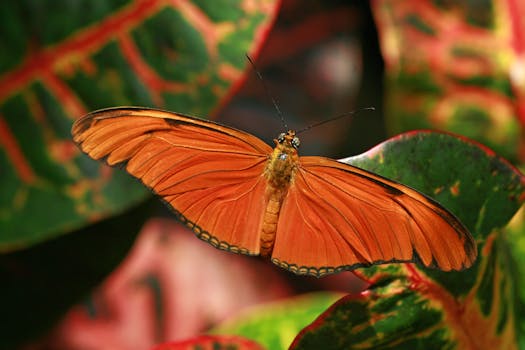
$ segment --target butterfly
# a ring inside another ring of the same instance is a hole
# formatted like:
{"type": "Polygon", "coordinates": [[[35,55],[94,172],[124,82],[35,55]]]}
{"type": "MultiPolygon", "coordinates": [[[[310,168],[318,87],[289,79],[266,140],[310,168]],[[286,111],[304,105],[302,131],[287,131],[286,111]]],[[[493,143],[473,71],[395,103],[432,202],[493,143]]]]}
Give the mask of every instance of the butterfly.
{"type": "Polygon", "coordinates": [[[136,107],[120,107],[95,111],[77,120],[72,127],[73,139],[83,152],[96,160],[104,160],[109,166],[120,166],[159,196],[173,211],[180,220],[193,230],[197,237],[220,249],[237,253],[270,257],[272,262],[296,274],[320,276],[354,268],[389,262],[417,262],[446,271],[463,269],[472,265],[477,255],[477,249],[473,237],[458,219],[434,200],[408,187],[370,172],[325,157],[297,155],[300,141],[293,130],[282,133],[276,138],[274,148],[251,134],[210,121],[167,111],[136,107]]]}

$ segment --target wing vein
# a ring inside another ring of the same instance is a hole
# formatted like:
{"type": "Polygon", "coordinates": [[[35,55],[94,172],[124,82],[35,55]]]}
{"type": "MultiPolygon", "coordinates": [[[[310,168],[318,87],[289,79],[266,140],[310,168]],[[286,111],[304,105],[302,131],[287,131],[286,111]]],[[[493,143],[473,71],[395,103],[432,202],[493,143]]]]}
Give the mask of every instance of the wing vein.
{"type": "Polygon", "coordinates": [[[162,137],[153,134],[152,137],[158,139],[167,143],[175,148],[179,148],[214,153],[237,154],[251,156],[262,157],[267,158],[267,156],[263,154],[255,152],[237,151],[218,149],[188,145],[180,144],[172,142],[162,137]]]}
{"type": "MultiPolygon", "coordinates": [[[[227,173],[237,172],[254,168],[259,165],[262,161],[262,160],[249,166],[243,168],[237,169],[216,169],[198,173],[184,178],[177,182],[172,182],[169,186],[162,189],[162,191],[166,191],[183,183],[187,181],[193,180],[197,177],[205,175],[227,173]]],[[[229,184],[237,184],[245,182],[245,180],[240,180],[237,182],[233,182],[229,184]]],[[[197,190],[202,189],[205,187],[197,187],[192,190],[197,190]]],[[[158,187],[158,182],[157,185],[158,187]]]]}

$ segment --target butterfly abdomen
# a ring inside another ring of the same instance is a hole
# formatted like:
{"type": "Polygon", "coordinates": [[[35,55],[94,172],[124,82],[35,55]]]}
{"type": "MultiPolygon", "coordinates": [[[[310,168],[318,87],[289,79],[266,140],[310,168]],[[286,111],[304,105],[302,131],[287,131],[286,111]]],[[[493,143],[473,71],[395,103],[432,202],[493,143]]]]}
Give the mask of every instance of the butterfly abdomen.
{"type": "Polygon", "coordinates": [[[289,188],[294,179],[299,160],[297,151],[288,140],[284,142],[278,142],[276,139],[276,146],[269,159],[265,171],[265,176],[268,181],[268,186],[266,192],[267,204],[263,219],[260,240],[260,256],[270,256],[273,250],[281,206],[289,188]]]}
{"type": "Polygon", "coordinates": [[[260,242],[260,256],[270,256],[273,250],[273,246],[275,241],[275,237],[277,229],[277,225],[280,211],[284,194],[280,191],[272,191],[272,188],[269,188],[268,194],[269,196],[266,209],[263,218],[263,222],[261,231],[260,242]]]}

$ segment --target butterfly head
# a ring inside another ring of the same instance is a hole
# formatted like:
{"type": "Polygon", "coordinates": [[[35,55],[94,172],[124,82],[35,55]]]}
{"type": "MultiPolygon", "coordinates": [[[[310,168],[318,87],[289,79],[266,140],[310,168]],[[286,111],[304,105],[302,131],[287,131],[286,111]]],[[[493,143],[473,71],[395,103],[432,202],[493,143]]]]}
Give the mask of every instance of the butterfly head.
{"type": "Polygon", "coordinates": [[[290,130],[285,133],[281,133],[275,141],[277,146],[277,144],[294,147],[292,148],[297,149],[298,149],[300,144],[300,142],[299,138],[295,135],[295,131],[291,130],[290,130]]]}

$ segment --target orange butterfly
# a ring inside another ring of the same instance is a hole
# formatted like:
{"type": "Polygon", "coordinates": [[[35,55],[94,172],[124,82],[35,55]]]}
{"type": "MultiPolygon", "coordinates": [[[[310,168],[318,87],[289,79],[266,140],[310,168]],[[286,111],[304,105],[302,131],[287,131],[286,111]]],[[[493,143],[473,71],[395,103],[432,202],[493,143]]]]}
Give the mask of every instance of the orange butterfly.
{"type": "Polygon", "coordinates": [[[221,249],[243,254],[269,256],[274,263],[297,274],[319,276],[378,263],[419,261],[426,266],[434,266],[446,271],[462,269],[471,266],[477,255],[476,244],[468,231],[457,218],[432,199],[408,187],[361,169],[322,157],[298,156],[299,140],[291,130],[278,136],[274,149],[256,137],[244,132],[209,121],[161,110],[128,107],[98,110],[75,121],[72,130],[74,140],[85,153],[97,160],[103,159],[111,166],[124,165],[126,170],[141,181],[168,204],[180,220],[188,225],[199,238],[221,249]]]}

